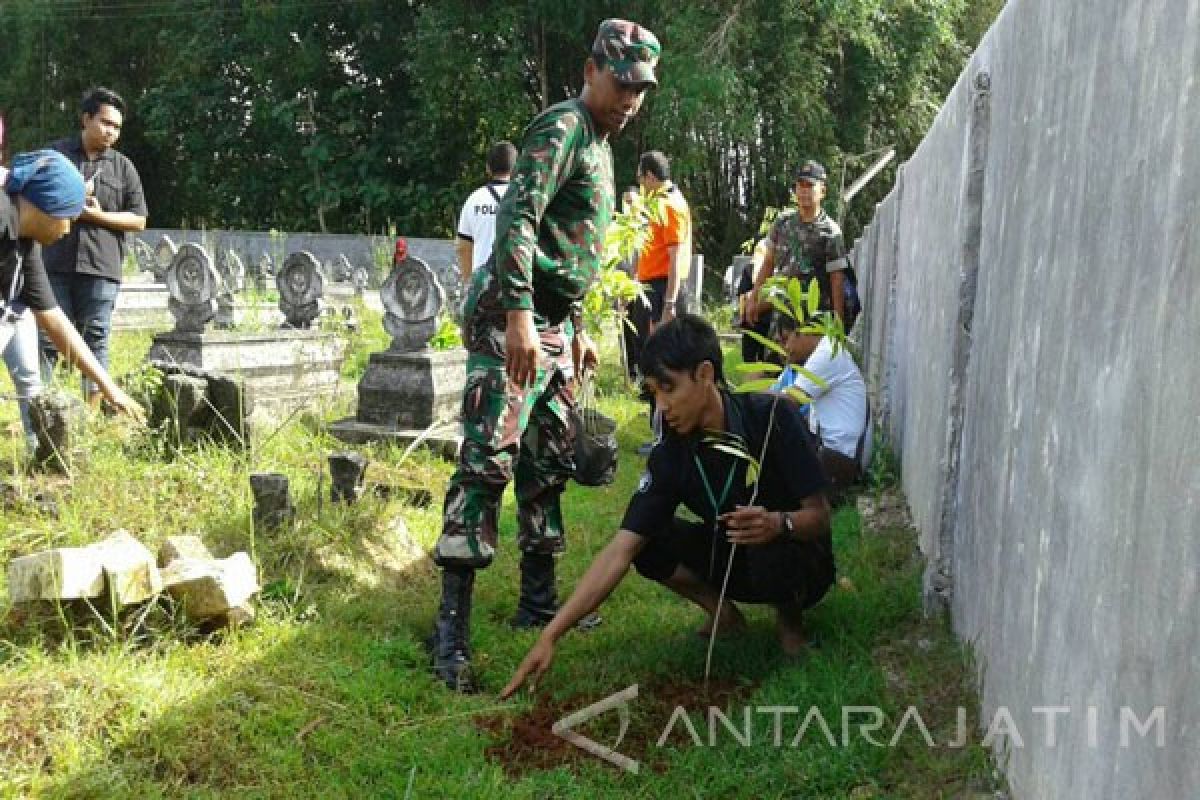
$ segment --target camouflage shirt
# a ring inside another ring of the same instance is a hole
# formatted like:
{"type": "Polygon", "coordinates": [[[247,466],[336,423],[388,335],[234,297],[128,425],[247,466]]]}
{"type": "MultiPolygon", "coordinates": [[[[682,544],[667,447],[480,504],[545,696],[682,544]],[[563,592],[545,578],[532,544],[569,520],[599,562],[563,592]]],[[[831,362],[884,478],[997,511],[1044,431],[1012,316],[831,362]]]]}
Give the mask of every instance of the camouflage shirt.
{"type": "Polygon", "coordinates": [[[581,100],[573,99],[552,106],[536,117],[525,131],[510,186],[499,206],[494,250],[495,272],[499,285],[499,306],[505,310],[532,309],[550,325],[558,324],[578,305],[597,274],[604,248],[605,234],[613,215],[614,195],[612,156],[606,136],[600,132],[581,100]]]}
{"type": "Polygon", "coordinates": [[[774,256],[774,274],[799,277],[807,279],[815,274],[821,289],[821,306],[826,309],[831,308],[830,290],[828,273],[846,269],[847,265],[841,229],[821,208],[812,223],[802,221],[797,210],[789,209],[778,216],[772,225],[768,237],[774,256]]]}

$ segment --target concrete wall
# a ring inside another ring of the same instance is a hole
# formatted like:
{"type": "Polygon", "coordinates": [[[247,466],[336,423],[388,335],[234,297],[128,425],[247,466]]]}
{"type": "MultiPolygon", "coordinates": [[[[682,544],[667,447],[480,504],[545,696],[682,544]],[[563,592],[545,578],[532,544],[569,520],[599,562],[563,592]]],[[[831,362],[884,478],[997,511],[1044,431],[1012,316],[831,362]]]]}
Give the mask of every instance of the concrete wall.
{"type": "Polygon", "coordinates": [[[856,247],[868,304],[863,339],[867,377],[902,463],[904,483],[930,564],[928,597],[948,601],[958,635],[973,643],[981,669],[985,723],[996,719],[1009,733],[995,739],[1016,798],[1192,798],[1200,794],[1200,618],[1196,614],[1200,561],[1200,268],[1200,98],[1200,0],[1011,0],[951,93],[936,123],[856,247]],[[1143,723],[1162,708],[1146,739],[1127,721],[1122,745],[1122,707],[1143,723]],[[1057,742],[1051,747],[1046,725],[1053,712],[1057,742]]]}

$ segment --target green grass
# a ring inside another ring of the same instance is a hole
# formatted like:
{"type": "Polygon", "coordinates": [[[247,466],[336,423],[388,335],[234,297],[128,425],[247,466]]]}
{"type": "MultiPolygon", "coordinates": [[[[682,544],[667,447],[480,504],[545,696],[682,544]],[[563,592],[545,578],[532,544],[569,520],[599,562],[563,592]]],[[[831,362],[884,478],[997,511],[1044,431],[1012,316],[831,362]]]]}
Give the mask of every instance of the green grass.
{"type": "MultiPolygon", "coordinates": [[[[436,539],[449,465],[421,452],[402,462],[396,448],[369,447],[369,482],[425,485],[436,497],[433,508],[418,509],[370,496],[349,509],[317,501],[318,476],[327,453],[344,446],[328,437],[315,417],[301,417],[244,454],[203,447],[161,462],[146,435],[99,419],[73,481],[24,474],[16,465],[17,446],[0,446],[0,467],[26,497],[39,489],[56,497],[60,518],[40,517],[28,502],[2,512],[4,560],[43,548],[90,542],[125,527],[153,549],[167,535],[198,531],[218,555],[246,549],[257,559],[264,591],[253,627],[202,638],[175,617],[168,604],[119,616],[0,608],[0,796],[74,798],[732,797],[775,798],[947,798],[988,780],[992,770],[980,746],[927,748],[915,731],[894,748],[874,747],[855,735],[847,746],[830,746],[815,730],[788,748],[801,716],[784,717],[783,748],[772,746],[768,716],[755,716],[755,742],[746,748],[724,734],[714,747],[696,747],[679,727],[661,749],[654,744],[671,711],[656,693],[670,685],[683,698],[702,737],[707,737],[700,687],[706,644],[693,634],[701,615],[657,586],[631,574],[602,609],[606,623],[591,633],[566,636],[538,700],[576,709],[635,683],[642,689],[632,708],[638,732],[621,751],[644,762],[640,775],[630,775],[586,755],[560,767],[511,774],[484,753],[507,738],[503,723],[531,710],[530,697],[502,705],[494,699],[536,634],[513,632],[503,623],[515,609],[517,577],[512,499],[506,499],[502,547],[496,564],[479,575],[472,632],[483,694],[454,696],[431,679],[423,646],[437,599],[437,576],[425,567],[400,572],[374,560],[396,518],[426,547],[436,539]],[[254,532],[250,520],[249,471],[287,472],[298,507],[297,525],[285,533],[254,532]]],[[[949,738],[958,705],[976,714],[968,659],[941,622],[921,619],[915,538],[909,530],[863,531],[856,510],[843,506],[834,517],[841,583],[810,615],[809,626],[823,644],[797,664],[778,656],[769,613],[749,607],[750,634],[717,644],[712,679],[726,688],[733,718],[746,706],[818,706],[838,737],[842,706],[882,706],[889,716],[881,737],[889,738],[905,708],[915,706],[939,743],[949,738]]],[[[641,467],[633,449],[650,434],[642,406],[615,390],[621,381],[608,376],[602,407],[620,422],[621,464],[616,483],[596,490],[570,485],[563,502],[572,545],[560,565],[560,586],[569,588],[616,529],[641,467]]],[[[120,337],[113,360],[117,375],[135,368],[149,344],[148,336],[120,337]]],[[[611,725],[596,721],[596,738],[612,742],[611,725]]],[[[16,419],[9,402],[0,421],[16,419]]]]}

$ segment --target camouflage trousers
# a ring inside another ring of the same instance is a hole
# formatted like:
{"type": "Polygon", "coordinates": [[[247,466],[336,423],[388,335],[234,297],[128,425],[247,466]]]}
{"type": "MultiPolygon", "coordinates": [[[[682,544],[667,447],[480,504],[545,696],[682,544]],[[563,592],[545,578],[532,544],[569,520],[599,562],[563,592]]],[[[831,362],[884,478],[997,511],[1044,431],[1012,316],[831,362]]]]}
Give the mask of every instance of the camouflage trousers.
{"type": "Polygon", "coordinates": [[[442,530],[433,555],[437,565],[482,568],[492,563],[498,541],[498,519],[503,491],[515,479],[518,524],[517,545],[522,552],[558,553],[566,547],[559,499],[573,471],[574,428],[571,420],[575,400],[568,374],[571,356],[568,336],[559,325],[539,331],[543,355],[534,383],[523,389],[508,381],[504,359],[504,315],[493,313],[472,313],[466,323],[469,353],[462,407],[464,441],[445,497],[442,530]]]}

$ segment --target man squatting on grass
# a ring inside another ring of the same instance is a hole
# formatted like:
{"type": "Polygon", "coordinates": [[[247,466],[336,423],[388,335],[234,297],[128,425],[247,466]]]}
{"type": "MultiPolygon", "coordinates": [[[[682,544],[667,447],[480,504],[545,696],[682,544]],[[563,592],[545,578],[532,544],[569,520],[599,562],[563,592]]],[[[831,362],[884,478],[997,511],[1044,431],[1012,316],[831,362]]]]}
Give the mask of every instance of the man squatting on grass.
{"type": "Polygon", "coordinates": [[[66,235],[72,222],[84,209],[86,191],[81,173],[61,154],[50,149],[14,156],[11,171],[0,179],[5,191],[0,193],[0,351],[14,333],[15,322],[25,308],[31,309],[37,323],[58,349],[88,378],[95,383],[114,409],[139,421],[145,421],[142,407],[116,385],[57,305],[44,268],[39,245],[49,245],[66,235]]]}
{"type": "Polygon", "coordinates": [[[713,327],[698,315],[684,314],[659,328],[646,342],[640,359],[645,380],[667,424],[667,431],[652,451],[638,488],[630,500],[619,532],[591,564],[572,595],[542,633],[500,695],[509,698],[528,680],[535,683],[551,664],[556,641],[580,619],[600,605],[625,576],[630,566],[704,609],[710,617],[699,633],[706,637],[743,628],[746,622],[732,601],[771,604],[776,610],[780,646],[787,655],[797,655],[807,644],[801,623],[802,612],[820,600],[833,583],[835,573],[825,479],[814,452],[814,443],[794,403],[789,398],[764,394],[732,394],[724,382],[719,340],[713,327]],[[758,495],[751,506],[752,486],[746,486],[747,461],[712,447],[707,438],[717,432],[739,436],[750,454],[761,461],[758,495]],[[736,549],[720,621],[714,617],[732,546],[736,549]],[[673,515],[681,503],[702,520],[698,523],[687,522],[673,515]]]}
{"type": "Polygon", "coordinates": [[[606,20],[600,26],[584,70],[585,86],[580,96],[555,105],[538,115],[526,129],[509,188],[500,201],[493,258],[474,272],[464,307],[464,336],[469,353],[463,399],[464,441],[445,497],[443,527],[433,558],[443,571],[442,594],[431,643],[435,675],[454,690],[471,690],[469,620],[475,571],[492,563],[498,537],[498,516],[503,490],[515,478],[521,572],[520,593],[514,627],[546,625],[557,610],[553,556],[565,549],[560,497],[573,468],[572,392],[567,371],[594,368],[595,346],[582,330],[581,301],[598,272],[613,208],[614,186],[609,136],[618,133],[639,110],[646,90],[656,84],[654,71],[661,49],[653,34],[630,21],[606,20]]]}

